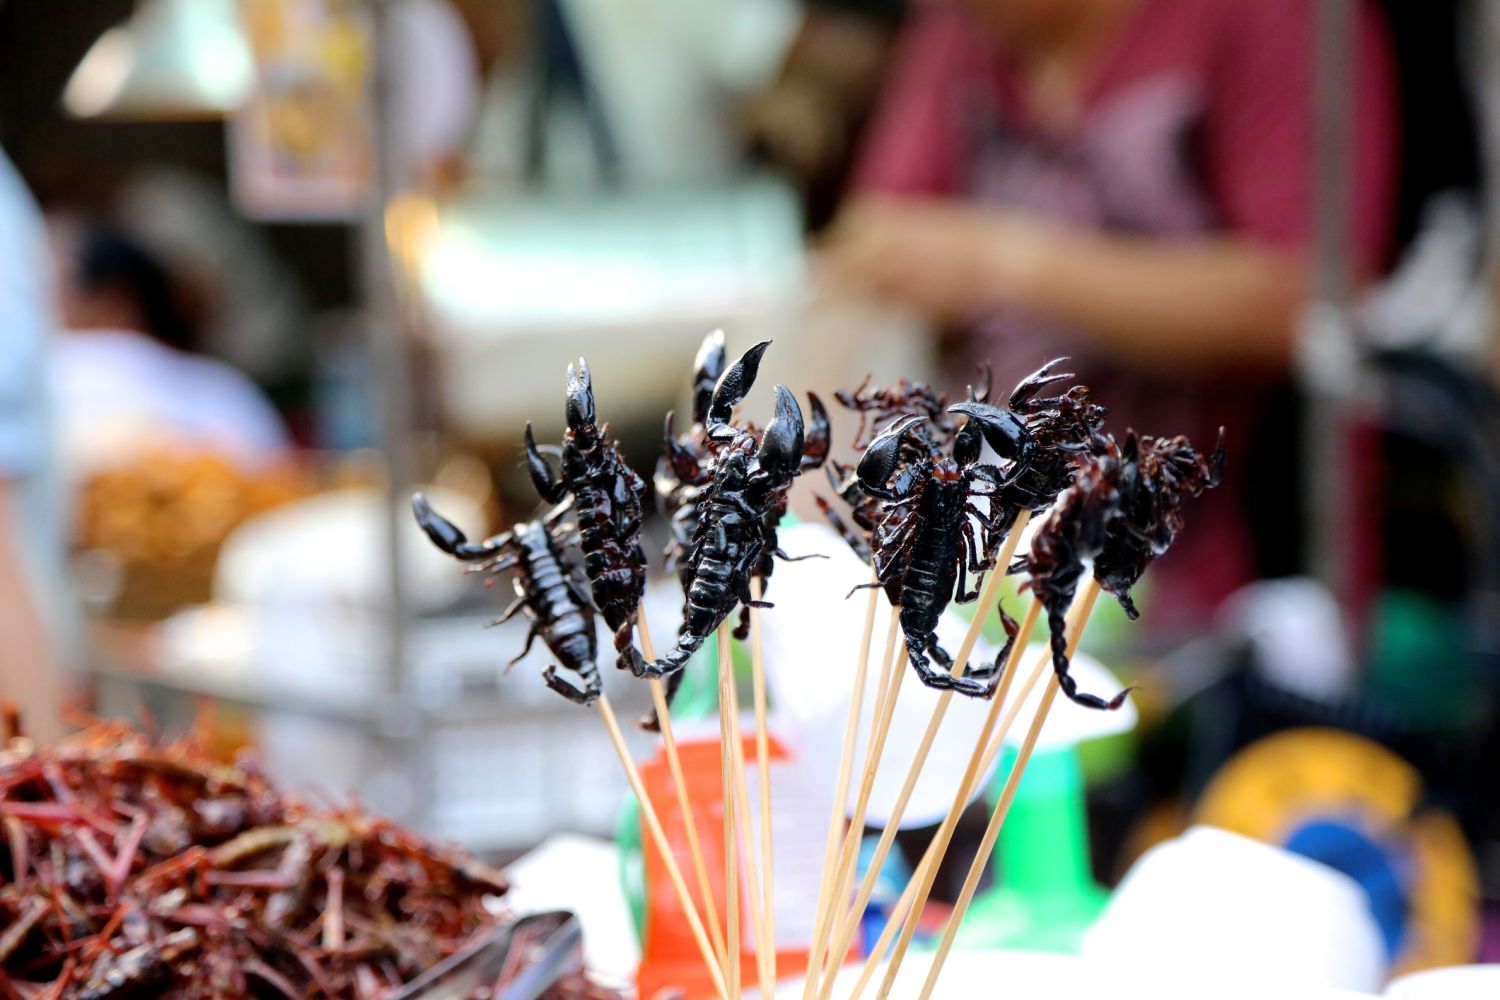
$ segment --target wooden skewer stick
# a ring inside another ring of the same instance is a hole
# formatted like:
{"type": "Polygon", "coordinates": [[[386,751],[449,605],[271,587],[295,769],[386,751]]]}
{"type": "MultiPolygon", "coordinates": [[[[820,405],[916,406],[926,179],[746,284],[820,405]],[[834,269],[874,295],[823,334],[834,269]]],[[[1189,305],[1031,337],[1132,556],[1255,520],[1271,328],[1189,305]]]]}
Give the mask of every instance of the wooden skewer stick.
{"type": "MultiPolygon", "coordinates": [[[[1024,739],[988,825],[954,908],[945,925],[944,933],[921,991],[919,1000],[928,1000],[950,952],[960,924],[970,905],[1020,781],[1060,687],[1055,674],[1049,680],[1040,704],[1024,739]]],[[[1098,580],[1091,575],[1075,606],[1076,618],[1070,630],[1066,648],[1069,658],[1075,653],[1081,636],[1101,590],[1098,580]]]]}
{"type": "Polygon", "coordinates": [[[837,969],[844,956],[831,956],[826,950],[842,905],[851,890],[854,865],[859,835],[862,830],[877,766],[884,749],[884,737],[889,730],[888,710],[893,710],[895,697],[905,673],[906,658],[904,645],[896,654],[899,632],[899,607],[892,607],[887,631],[882,670],[863,762],[860,788],[831,877],[823,891],[829,894],[822,921],[815,928],[808,980],[804,987],[806,1000],[816,988],[815,980],[822,973],[824,964],[837,969]]]}
{"type": "MultiPolygon", "coordinates": [[[[946,853],[960,817],[1002,745],[1022,705],[1047,665],[1045,658],[1033,673],[992,741],[1000,711],[1020,666],[1020,661],[1040,613],[1041,604],[1033,598],[1024,617],[1005,667],[1005,672],[980,735],[977,740],[953,803],[929,846],[939,859],[946,853]]],[[[878,1000],[884,1000],[889,994],[914,935],[922,912],[935,881],[937,865],[933,864],[924,874],[912,873],[911,883],[920,883],[877,994],[878,1000]]],[[[873,966],[877,960],[873,954],[867,962],[867,967],[873,966]]],[[[1043,650],[1043,656],[1050,659],[1050,650],[1043,650]]],[[[858,991],[848,999],[857,1000],[858,991]]]]}
{"type": "MultiPolygon", "coordinates": [[[[871,952],[853,989],[845,1000],[858,1000],[879,964],[879,958],[889,946],[898,926],[902,926],[903,914],[907,921],[920,918],[921,909],[910,909],[921,882],[925,881],[929,891],[946,848],[934,839],[928,846],[906,887],[891,912],[891,916],[871,952]]],[[[976,778],[987,773],[1004,744],[1007,735],[1026,700],[1041,679],[1049,665],[1050,651],[1040,660],[1028,677],[985,752],[976,774],[976,778]]],[[[970,798],[975,793],[972,783],[969,792],[970,798]]]]}
{"type": "Polygon", "coordinates": [[[627,780],[638,800],[640,811],[683,909],[691,932],[698,946],[720,1000],[731,1000],[717,958],[658,817],[624,739],[607,696],[601,694],[596,703],[599,713],[626,774],[627,780]]]}
{"type": "MultiPolygon", "coordinates": [[[[764,967],[761,972],[762,995],[770,1000],[771,992],[766,987],[776,982],[775,891],[774,860],[768,737],[766,684],[759,609],[752,607],[750,613],[752,669],[757,761],[759,778],[762,900],[761,905],[761,946],[757,951],[758,959],[764,957],[764,967]]],[[[759,602],[763,592],[763,582],[758,576],[752,579],[752,597],[759,602]]]]}
{"type": "Polygon", "coordinates": [[[739,917],[739,869],[736,845],[735,812],[736,789],[734,781],[731,716],[731,698],[734,683],[728,632],[722,625],[717,632],[719,684],[720,744],[724,830],[727,964],[725,978],[731,991],[731,1000],[739,1000],[741,988],[740,967],[741,940],[739,917]]]}
{"type": "MultiPolygon", "coordinates": [[[[686,833],[710,936],[721,967],[727,962],[725,940],[701,847],[696,820],[684,777],[678,746],[675,740],[664,683],[654,677],[649,683],[669,768],[674,784],[679,808],[686,833]]],[[[655,660],[653,644],[643,609],[637,619],[637,628],[644,657],[649,661],[655,660]]]]}
{"type": "MultiPolygon", "coordinates": [[[[876,611],[880,592],[878,588],[869,588],[864,627],[857,660],[834,797],[825,844],[814,923],[815,928],[824,926],[828,899],[827,884],[835,864],[836,853],[840,850],[855,748],[858,738],[876,611]]],[[[810,955],[805,989],[809,992],[814,988],[814,972],[818,958],[810,955]]]]}
{"type": "MultiPolygon", "coordinates": [[[[841,955],[847,950],[875,887],[885,860],[894,842],[906,806],[924,767],[933,743],[953,697],[953,691],[943,691],[939,697],[910,766],[906,777],[879,839],[854,904],[833,940],[831,954],[841,955]]],[[[995,560],[995,567],[988,576],[979,599],[979,606],[951,668],[951,677],[961,677],[965,671],[1003,577],[1029,519],[1030,512],[1022,510],[995,560]]],[[[818,994],[821,1000],[827,1000],[832,986],[831,977],[818,994]]],[[[891,714],[889,710],[882,722],[889,727],[891,714]]]]}
{"type": "Polygon", "coordinates": [[[757,869],[754,837],[750,811],[743,737],[739,722],[740,710],[736,685],[732,679],[728,688],[733,772],[735,787],[735,805],[736,831],[740,841],[746,882],[747,903],[755,949],[758,983],[763,996],[771,996],[773,992],[766,955],[760,874],[757,869]]]}

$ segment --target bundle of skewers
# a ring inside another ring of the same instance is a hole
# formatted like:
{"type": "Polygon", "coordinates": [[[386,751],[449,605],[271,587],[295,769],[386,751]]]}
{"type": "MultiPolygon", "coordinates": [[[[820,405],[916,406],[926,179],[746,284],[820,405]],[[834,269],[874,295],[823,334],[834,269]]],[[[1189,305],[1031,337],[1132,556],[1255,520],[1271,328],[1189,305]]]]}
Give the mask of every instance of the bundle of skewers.
{"type": "Polygon", "coordinates": [[[957,403],[921,383],[906,381],[834,394],[859,420],[852,467],[829,460],[830,422],[818,396],[808,393],[809,416],[786,387],[774,386],[774,416],[762,430],[738,417],[769,343],[757,344],[730,365],[721,333],[707,338],[694,364],[692,424],[679,436],[670,412],[654,485],[673,532],[668,558],[683,592],[683,614],[673,647],[657,658],[641,608],[648,566],[640,538],[646,488],[597,421],[590,370],[581,360],[567,372],[566,432],[560,448],[539,447],[528,425],[524,448],[536,491],[553,507],[538,519],[476,545],[416,496],[416,518],[436,546],[492,576],[513,570],[516,599],[500,620],[522,611],[556,659],[543,675],[548,686],[571,701],[596,706],[639,803],[642,816],[719,1000],[736,1000],[748,977],[741,968],[741,911],[748,913],[761,996],[773,996],[777,980],[766,694],[759,619],[776,561],[789,558],[777,542],[790,488],[800,474],[824,466],[837,499],[817,498],[830,524],[872,570],[824,855],[803,1000],[830,1000],[900,823],[954,694],[989,702],[988,712],[949,809],[846,997],[859,998],[884,964],[878,996],[889,996],[963,809],[978,792],[1033,689],[1046,684],[919,994],[930,997],[1040,733],[1058,693],[1089,709],[1119,709],[1129,690],[1105,696],[1079,690],[1068,667],[1098,596],[1107,591],[1135,618],[1131,589],[1183,529],[1182,503],[1220,482],[1224,463],[1223,434],[1212,456],[1203,456],[1183,437],[1113,436],[1104,429],[1105,409],[1053,361],[1020,382],[1002,406],[992,401],[989,372],[957,403]],[[672,729],[670,701],[694,655],[713,636],[717,648],[726,904],[721,926],[672,729]],[[660,733],[687,835],[688,859],[674,852],[626,745],[598,674],[594,614],[612,630],[617,666],[648,682],[655,710],[642,726],[660,733]],[[923,685],[941,692],[862,879],[854,881],[867,809],[908,665],[923,685]],[[761,837],[752,837],[739,706],[730,655],[731,637],[749,641],[761,837]],[[940,646],[935,629],[949,604],[980,605],[960,646],[952,653],[940,646]],[[1019,623],[998,604],[999,584],[1008,573],[1027,576],[1030,604],[1019,623]],[[991,663],[970,663],[992,606],[1008,639],[991,663]],[[1042,656],[1022,680],[1020,658],[1043,615],[1050,638],[1042,656]],[[878,673],[871,672],[880,591],[892,606],[878,673]],[[855,764],[866,687],[873,682],[876,696],[856,785],[855,764]],[[1030,520],[1044,513],[1025,554],[1016,551],[1030,520]],[[691,887],[680,862],[690,859],[696,877],[691,887]]]}

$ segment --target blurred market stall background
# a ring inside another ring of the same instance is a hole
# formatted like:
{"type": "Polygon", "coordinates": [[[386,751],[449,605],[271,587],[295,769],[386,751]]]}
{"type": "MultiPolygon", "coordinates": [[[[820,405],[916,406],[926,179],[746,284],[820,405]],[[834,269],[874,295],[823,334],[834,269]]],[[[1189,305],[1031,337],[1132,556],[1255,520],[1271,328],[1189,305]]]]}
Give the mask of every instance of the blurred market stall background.
{"type": "MultiPolygon", "coordinates": [[[[411,522],[406,499],[419,486],[472,533],[532,516],[536,500],[519,459],[522,427],[558,438],[565,366],[586,355],[612,432],[643,475],[656,465],[664,410],[685,405],[692,358],[706,331],[722,328],[733,346],[775,339],[761,380],[820,391],[912,376],[960,393],[983,358],[1006,387],[1063,347],[1124,421],[1195,436],[1230,423],[1232,480],[1145,597],[1147,627],[1097,629],[1088,647],[1138,688],[1136,728],[1086,740],[1054,764],[1055,796],[1031,804],[1075,852],[1060,890],[1087,913],[1147,849],[1202,821],[1282,845],[1346,872],[1367,891],[1392,970],[1500,959],[1500,396],[1496,397],[1494,127],[1500,102],[1500,3],[1296,0],[1250,5],[1170,0],[383,0],[0,0],[0,149],[0,337],[0,479],[7,481],[0,600],[22,623],[0,640],[0,694],[21,698],[38,734],[87,714],[128,716],[174,732],[208,712],[221,755],[252,746],[275,775],[333,799],[353,796],[426,832],[510,859],[564,830],[613,838],[627,792],[600,727],[535,683],[542,652],[501,674],[526,632],[520,621],[485,630],[496,600],[429,547],[411,522]],[[48,532],[67,534],[63,571],[46,573],[48,532]]],[[[628,713],[645,710],[643,689],[607,669],[605,686],[628,713]]],[[[794,494],[793,513],[814,520],[817,483],[794,494]]],[[[836,454],[846,455],[853,424],[836,412],[836,454]]],[[[675,611],[665,572],[649,598],[675,611]]],[[[667,526],[649,524],[654,560],[667,526]]]]}

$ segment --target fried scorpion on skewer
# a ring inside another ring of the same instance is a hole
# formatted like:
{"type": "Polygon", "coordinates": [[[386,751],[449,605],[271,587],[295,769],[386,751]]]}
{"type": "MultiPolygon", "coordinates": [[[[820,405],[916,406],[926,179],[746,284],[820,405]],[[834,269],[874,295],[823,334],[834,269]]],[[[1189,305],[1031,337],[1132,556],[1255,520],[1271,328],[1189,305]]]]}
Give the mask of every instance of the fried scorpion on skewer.
{"type": "Polygon", "coordinates": [[[1107,701],[1079,691],[1068,671],[1066,614],[1085,571],[1085,560],[1092,560],[1093,572],[1104,590],[1115,596],[1132,620],[1138,616],[1130,591],[1152,561],[1168,549],[1183,528],[1182,503],[1219,484],[1226,460],[1224,432],[1221,428],[1213,456],[1204,459],[1183,436],[1161,439],[1127,433],[1123,447],[1107,435],[1099,434],[1073,485],[1059,496],[1050,516],[1035,536],[1030,554],[1016,564],[1030,574],[1032,589],[1048,615],[1054,669],[1063,692],[1074,702],[1089,708],[1116,709],[1122,706],[1128,690],[1107,701]]]}

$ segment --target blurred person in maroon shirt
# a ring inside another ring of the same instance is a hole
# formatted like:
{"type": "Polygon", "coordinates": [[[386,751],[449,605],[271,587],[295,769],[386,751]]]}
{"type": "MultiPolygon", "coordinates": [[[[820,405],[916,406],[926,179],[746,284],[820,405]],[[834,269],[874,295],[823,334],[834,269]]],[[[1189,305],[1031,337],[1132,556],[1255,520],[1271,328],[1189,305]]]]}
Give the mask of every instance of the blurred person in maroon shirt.
{"type": "MultiPolygon", "coordinates": [[[[1005,381],[1063,353],[1111,409],[1111,427],[1164,435],[1186,433],[1206,447],[1219,424],[1231,430],[1231,484],[1194,509],[1193,525],[1152,578],[1171,598],[1152,611],[1159,624],[1197,626],[1224,595],[1254,574],[1235,463],[1262,399],[1285,378],[1309,276],[1313,159],[1314,0],[937,0],[916,5],[855,173],[852,196],[829,233],[825,257],[831,279],[913,305],[966,332],[959,350],[965,365],[989,359],[1005,381]]],[[[1391,62],[1382,25],[1373,10],[1361,9],[1356,39],[1351,239],[1361,277],[1376,276],[1389,250],[1396,142],[1391,62]]],[[[1299,445],[1287,440],[1288,462],[1299,445]]]]}

